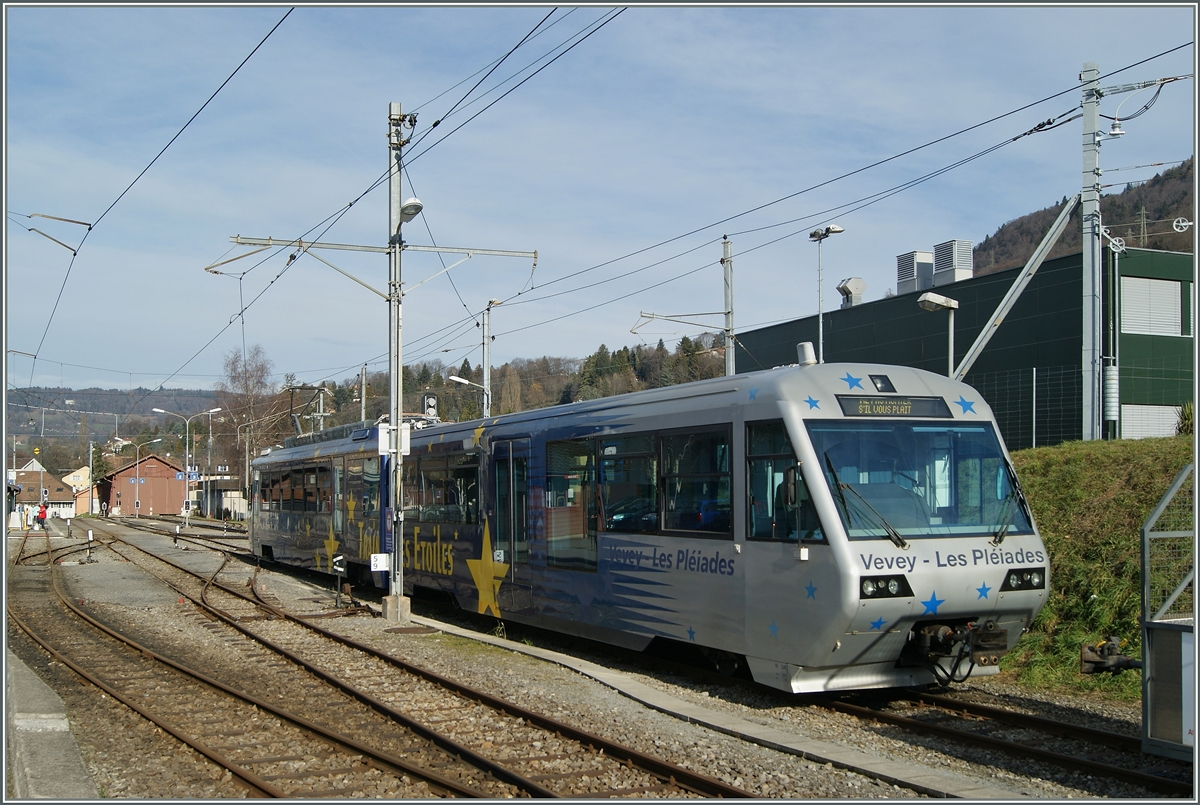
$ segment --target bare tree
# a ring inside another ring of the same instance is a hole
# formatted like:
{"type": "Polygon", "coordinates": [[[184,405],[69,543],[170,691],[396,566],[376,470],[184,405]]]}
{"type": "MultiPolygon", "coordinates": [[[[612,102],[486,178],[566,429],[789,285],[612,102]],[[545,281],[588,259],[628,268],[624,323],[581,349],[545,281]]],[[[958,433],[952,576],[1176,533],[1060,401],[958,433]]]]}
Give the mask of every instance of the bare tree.
{"type": "Polygon", "coordinates": [[[260,345],[254,345],[245,355],[238,349],[231,350],[224,358],[224,377],[216,383],[216,399],[232,426],[218,436],[218,450],[228,464],[242,467],[243,486],[249,487],[247,456],[256,456],[260,448],[281,440],[286,432],[286,407],[282,407],[277,387],[272,378],[274,365],[260,345]]]}

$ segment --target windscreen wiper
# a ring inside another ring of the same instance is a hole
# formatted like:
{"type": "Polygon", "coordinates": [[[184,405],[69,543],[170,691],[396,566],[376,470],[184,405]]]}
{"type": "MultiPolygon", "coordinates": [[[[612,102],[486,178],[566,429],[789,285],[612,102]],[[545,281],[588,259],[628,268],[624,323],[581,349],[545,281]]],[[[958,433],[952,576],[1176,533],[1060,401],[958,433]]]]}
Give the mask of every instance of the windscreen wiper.
{"type": "Polygon", "coordinates": [[[838,494],[839,499],[842,505],[842,508],[846,515],[848,527],[852,526],[849,508],[847,504],[843,490],[844,485],[840,481],[827,451],[825,451],[824,456],[828,470],[834,483],[834,487],[838,494]]]}
{"type": "Polygon", "coordinates": [[[888,522],[886,518],[875,509],[853,486],[840,482],[826,451],[824,456],[830,473],[833,478],[838,494],[847,517],[847,525],[850,526],[850,509],[847,504],[843,490],[849,490],[875,517],[889,539],[899,548],[906,549],[908,544],[894,527],[888,522]]]}
{"type": "Polygon", "coordinates": [[[991,545],[998,546],[1003,542],[1007,532],[1011,525],[1017,508],[1014,493],[1010,492],[1005,498],[1001,521],[991,541],[991,545]]]}

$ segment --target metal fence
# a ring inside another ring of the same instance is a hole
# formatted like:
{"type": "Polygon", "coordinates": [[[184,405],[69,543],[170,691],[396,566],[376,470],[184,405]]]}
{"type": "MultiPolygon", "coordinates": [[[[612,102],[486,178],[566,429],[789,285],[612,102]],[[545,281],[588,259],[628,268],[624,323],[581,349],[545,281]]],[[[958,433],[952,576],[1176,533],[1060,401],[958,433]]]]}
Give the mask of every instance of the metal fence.
{"type": "Polygon", "coordinates": [[[1194,617],[1194,480],[1193,465],[1189,465],[1180,472],[1172,486],[1142,527],[1144,621],[1167,621],[1194,617]]]}
{"type": "Polygon", "coordinates": [[[969,373],[964,380],[979,391],[992,409],[1005,442],[1010,451],[1039,446],[1047,446],[1082,438],[1082,374],[1079,366],[1030,367],[1029,368],[987,373],[969,373]]]}
{"type": "Polygon", "coordinates": [[[1195,685],[1194,602],[1195,572],[1194,560],[1195,534],[1194,467],[1190,463],[1177,475],[1169,490],[1142,526],[1142,575],[1143,597],[1142,631],[1143,649],[1143,751],[1187,761],[1193,759],[1194,747],[1196,690],[1195,685]]]}

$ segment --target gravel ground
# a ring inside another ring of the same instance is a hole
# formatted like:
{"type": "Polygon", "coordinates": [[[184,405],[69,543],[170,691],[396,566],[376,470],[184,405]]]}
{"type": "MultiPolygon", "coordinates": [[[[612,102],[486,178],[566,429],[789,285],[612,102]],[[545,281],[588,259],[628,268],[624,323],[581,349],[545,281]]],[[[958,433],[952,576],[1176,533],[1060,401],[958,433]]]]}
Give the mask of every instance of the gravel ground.
{"type": "MultiPolygon", "coordinates": [[[[757,797],[798,798],[902,798],[917,794],[855,773],[764,748],[654,711],[581,674],[551,663],[449,634],[416,635],[386,631],[396,625],[378,618],[353,617],[322,622],[361,641],[393,651],[406,660],[570,724],[739,786],[757,797]]],[[[667,675],[649,675],[634,669],[637,679],[679,698],[814,739],[843,745],[1009,791],[1015,796],[1042,798],[1148,797],[1147,792],[1112,783],[1082,780],[1056,768],[1000,760],[983,751],[929,738],[912,738],[884,725],[869,726],[798,699],[785,701],[771,691],[749,688],[713,688],[667,675]]],[[[105,796],[137,798],[222,798],[244,796],[242,790],[204,759],[79,679],[10,627],[9,646],[62,696],[85,761],[105,796]]],[[[238,663],[245,656],[227,644],[223,633],[186,614],[187,606],[130,607],[105,604],[105,615],[145,631],[163,646],[178,642],[207,647],[215,667],[238,663]]],[[[1133,735],[1140,734],[1140,704],[1058,694],[1046,695],[1007,683],[1002,677],[975,678],[957,688],[1003,695],[1030,708],[1076,720],[1090,716],[1111,726],[1114,719],[1126,722],[1133,735]]],[[[264,570],[259,582],[285,605],[328,592],[264,570]]]]}

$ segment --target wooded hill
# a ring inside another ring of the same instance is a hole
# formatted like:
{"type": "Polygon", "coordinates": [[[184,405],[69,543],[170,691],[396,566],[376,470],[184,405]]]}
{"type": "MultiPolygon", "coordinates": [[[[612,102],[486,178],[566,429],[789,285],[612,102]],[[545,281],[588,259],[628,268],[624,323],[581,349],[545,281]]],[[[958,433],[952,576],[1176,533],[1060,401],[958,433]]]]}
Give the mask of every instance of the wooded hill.
{"type": "MultiPolygon", "coordinates": [[[[1192,253],[1193,234],[1190,229],[1181,233],[1173,229],[1172,222],[1180,216],[1191,222],[1195,220],[1193,157],[1145,182],[1127,184],[1121,192],[1101,196],[1102,222],[1113,237],[1123,238],[1128,247],[1192,253]]],[[[1005,223],[974,248],[974,274],[978,276],[1025,265],[1069,199],[1065,198],[1056,204],[1005,223]]],[[[1053,258],[1082,251],[1082,221],[1077,208],[1070,223],[1048,257],[1053,258]]]]}

